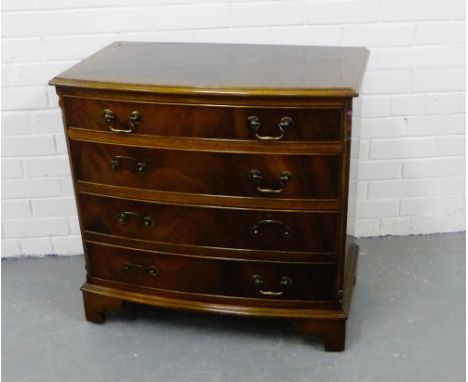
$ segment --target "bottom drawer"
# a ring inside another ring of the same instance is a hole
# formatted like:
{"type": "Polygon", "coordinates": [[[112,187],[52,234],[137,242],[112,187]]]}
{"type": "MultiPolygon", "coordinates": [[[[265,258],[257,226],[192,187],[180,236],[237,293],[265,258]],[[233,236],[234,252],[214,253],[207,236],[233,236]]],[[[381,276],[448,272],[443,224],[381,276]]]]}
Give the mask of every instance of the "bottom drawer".
{"type": "Polygon", "coordinates": [[[334,296],[335,264],[289,263],[283,263],[259,261],[229,260],[184,256],[152,252],[87,242],[88,266],[88,276],[135,285],[182,292],[252,298],[266,298],[291,300],[332,301],[334,296]]]}

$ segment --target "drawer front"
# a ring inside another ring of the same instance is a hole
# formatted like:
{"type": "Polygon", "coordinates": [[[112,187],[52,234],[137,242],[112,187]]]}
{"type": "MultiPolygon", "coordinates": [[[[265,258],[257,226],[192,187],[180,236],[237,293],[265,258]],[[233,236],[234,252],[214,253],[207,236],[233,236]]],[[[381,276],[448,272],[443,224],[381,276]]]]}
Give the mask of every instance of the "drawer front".
{"type": "Polygon", "coordinates": [[[338,214],[333,212],[294,212],[250,210],[170,205],[99,196],[80,194],[79,201],[82,223],[84,230],[124,237],[169,243],[214,247],[284,251],[329,252],[334,252],[336,247],[338,214]]]}
{"type": "Polygon", "coordinates": [[[220,295],[237,297],[254,298],[287,299],[325,301],[333,299],[333,291],[335,272],[335,264],[273,263],[265,262],[222,260],[173,255],[100,245],[95,243],[87,243],[88,265],[89,276],[139,286],[192,293],[220,295]]]}
{"type": "Polygon", "coordinates": [[[133,147],[91,143],[71,140],[70,142],[76,178],[83,181],[111,185],[176,192],[213,195],[286,198],[337,199],[339,195],[341,157],[337,155],[261,155],[218,153],[137,148],[133,147]]]}
{"type": "Polygon", "coordinates": [[[287,108],[243,107],[160,104],[100,100],[64,97],[67,125],[71,127],[105,131],[120,130],[131,134],[154,135],[177,137],[213,138],[222,139],[259,140],[271,137],[285,141],[342,141],[342,109],[337,107],[331,108],[287,108]]]}

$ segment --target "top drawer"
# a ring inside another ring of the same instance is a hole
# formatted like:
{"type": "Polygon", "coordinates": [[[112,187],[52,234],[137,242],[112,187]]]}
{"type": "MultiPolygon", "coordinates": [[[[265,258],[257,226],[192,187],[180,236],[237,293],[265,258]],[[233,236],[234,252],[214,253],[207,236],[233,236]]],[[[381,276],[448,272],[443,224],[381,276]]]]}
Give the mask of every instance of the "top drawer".
{"type": "Polygon", "coordinates": [[[117,132],[124,134],[159,135],[163,136],[205,138],[248,140],[315,141],[342,141],[343,110],[339,107],[282,108],[276,107],[259,107],[171,104],[89,99],[70,97],[64,97],[64,105],[68,127],[117,132]]]}

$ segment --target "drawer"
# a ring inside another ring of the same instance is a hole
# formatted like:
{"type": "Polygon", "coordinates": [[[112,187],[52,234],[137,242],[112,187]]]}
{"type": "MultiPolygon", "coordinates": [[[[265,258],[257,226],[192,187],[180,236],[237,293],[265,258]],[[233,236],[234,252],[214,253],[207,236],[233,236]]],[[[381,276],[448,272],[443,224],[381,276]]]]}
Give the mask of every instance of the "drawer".
{"type": "Polygon", "coordinates": [[[210,259],[151,252],[119,247],[115,247],[93,243],[87,243],[88,267],[88,275],[92,277],[140,286],[191,293],[220,295],[249,298],[287,299],[325,301],[333,299],[335,272],[335,264],[279,263],[210,259]]]}
{"type": "Polygon", "coordinates": [[[164,204],[109,197],[82,194],[78,195],[83,229],[89,231],[130,238],[169,243],[214,247],[284,251],[329,252],[334,252],[336,247],[338,212],[295,212],[238,209],[164,204]]]}
{"type": "Polygon", "coordinates": [[[76,141],[71,140],[70,144],[76,179],[100,184],[185,193],[232,196],[315,199],[338,199],[341,175],[341,155],[285,155],[263,154],[236,154],[141,148],[76,141]]]}
{"type": "Polygon", "coordinates": [[[213,106],[146,103],[140,102],[101,100],[67,97],[63,97],[67,126],[72,127],[104,131],[119,130],[132,131],[128,134],[156,135],[165,136],[249,140],[256,140],[268,137],[278,138],[283,135],[282,141],[342,141],[343,110],[339,107],[319,108],[297,108],[213,106]],[[105,119],[104,110],[108,110],[105,119]]]}

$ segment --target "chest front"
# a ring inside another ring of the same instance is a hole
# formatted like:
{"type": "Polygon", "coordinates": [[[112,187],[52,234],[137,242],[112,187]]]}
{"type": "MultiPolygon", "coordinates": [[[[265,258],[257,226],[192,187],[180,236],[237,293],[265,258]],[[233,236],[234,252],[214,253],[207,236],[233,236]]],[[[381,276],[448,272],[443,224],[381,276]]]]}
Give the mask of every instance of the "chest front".
{"type": "Polygon", "coordinates": [[[87,320],[102,323],[105,311],[117,308],[125,301],[171,308],[290,319],[299,331],[322,336],[327,350],[343,350],[345,331],[356,268],[357,246],[347,241],[346,230],[349,178],[352,97],[356,96],[367,57],[367,50],[356,48],[269,47],[243,45],[115,43],[50,81],[56,86],[62,111],[86,260],[87,280],[82,287],[87,320]],[[246,59],[254,48],[257,52],[256,59],[246,59]],[[270,60],[272,68],[261,70],[270,60]]]}

